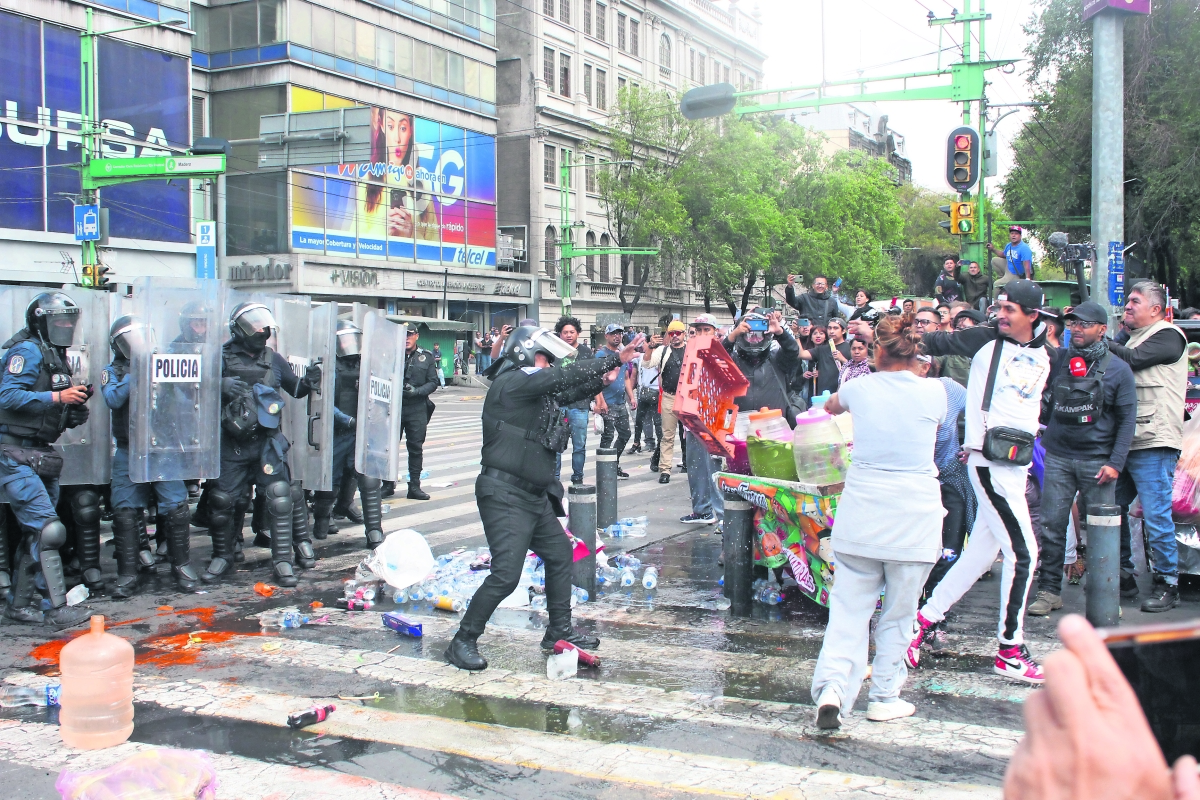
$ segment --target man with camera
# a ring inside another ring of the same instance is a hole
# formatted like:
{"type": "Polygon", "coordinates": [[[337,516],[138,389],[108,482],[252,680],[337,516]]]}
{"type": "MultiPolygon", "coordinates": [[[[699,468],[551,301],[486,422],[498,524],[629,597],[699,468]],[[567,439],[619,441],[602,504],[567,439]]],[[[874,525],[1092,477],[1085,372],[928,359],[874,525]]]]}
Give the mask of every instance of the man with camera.
{"type": "Polygon", "coordinates": [[[1040,665],[1033,659],[1023,641],[1023,617],[1038,555],[1038,546],[1025,497],[1026,481],[1039,421],[1042,393],[1051,368],[1045,346],[1046,325],[1038,318],[1045,299],[1041,287],[1032,281],[1018,280],[1009,282],[998,302],[997,323],[949,333],[929,332],[921,339],[929,356],[959,354],[973,357],[968,386],[965,450],[970,479],[978,501],[977,518],[966,547],[918,614],[918,630],[908,650],[907,662],[916,668],[921,645],[926,636],[982,574],[991,569],[998,553],[1004,554],[1000,586],[1001,601],[995,673],[1037,685],[1044,681],[1040,665]]]}
{"type": "Polygon", "coordinates": [[[735,399],[740,412],[750,412],[765,408],[782,410],[790,427],[795,425],[795,414],[803,412],[805,407],[792,407],[786,388],[788,380],[800,363],[801,351],[796,341],[782,324],[780,312],[768,309],[754,308],[745,315],[722,343],[750,384],[746,394],[735,399]],[[771,347],[773,342],[779,344],[778,348],[771,347]]]}

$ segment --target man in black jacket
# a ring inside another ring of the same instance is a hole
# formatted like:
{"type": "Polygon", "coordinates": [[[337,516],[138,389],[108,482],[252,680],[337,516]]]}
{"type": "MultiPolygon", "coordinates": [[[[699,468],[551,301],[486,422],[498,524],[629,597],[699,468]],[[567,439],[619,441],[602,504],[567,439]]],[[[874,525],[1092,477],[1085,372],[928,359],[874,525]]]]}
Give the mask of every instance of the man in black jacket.
{"type": "Polygon", "coordinates": [[[829,319],[840,314],[836,298],[832,297],[829,291],[827,276],[819,275],[813,278],[811,290],[798,296],[795,289],[796,275],[788,275],[785,291],[786,302],[800,312],[800,317],[809,319],[812,325],[825,327],[829,319]]]}
{"type": "Polygon", "coordinates": [[[637,348],[645,342],[641,334],[617,353],[567,364],[555,364],[578,353],[555,335],[540,327],[526,326],[515,330],[506,342],[502,357],[486,374],[492,381],[482,411],[483,441],[481,455],[482,470],[475,487],[476,501],[491,555],[491,571],[474,596],[444,657],[458,668],[475,671],[486,669],[487,661],[478,653],[477,640],[497,606],[517,588],[527,551],[532,549],[545,563],[545,584],[549,623],[541,646],[551,649],[557,640],[566,640],[585,650],[597,647],[600,639],[575,631],[571,624],[572,549],[557,517],[565,515],[562,504],[564,489],[554,477],[557,454],[563,451],[571,436],[562,406],[596,395],[603,386],[602,376],[639,356],[637,348]]]}
{"type": "Polygon", "coordinates": [[[1067,525],[1074,497],[1079,494],[1079,511],[1084,514],[1091,505],[1113,505],[1117,479],[1124,468],[1135,428],[1137,404],[1134,376],[1128,365],[1107,351],[1107,312],[1095,302],[1086,301],[1065,316],[1072,333],[1070,347],[1058,351],[1043,396],[1041,422],[1047,426],[1041,438],[1046,451],[1041,506],[1041,565],[1036,598],[1027,609],[1028,615],[1045,616],[1062,606],[1061,589],[1063,576],[1067,525]]]}
{"type": "MultiPolygon", "coordinates": [[[[423,446],[427,433],[428,422],[435,407],[429,397],[439,386],[440,362],[432,353],[417,346],[418,332],[415,326],[408,329],[406,343],[405,368],[405,380],[401,409],[401,425],[408,452],[408,499],[429,500],[430,496],[421,489],[420,480],[423,467],[423,446]]],[[[384,483],[382,496],[387,497],[394,494],[394,483],[388,481],[384,483]]]]}

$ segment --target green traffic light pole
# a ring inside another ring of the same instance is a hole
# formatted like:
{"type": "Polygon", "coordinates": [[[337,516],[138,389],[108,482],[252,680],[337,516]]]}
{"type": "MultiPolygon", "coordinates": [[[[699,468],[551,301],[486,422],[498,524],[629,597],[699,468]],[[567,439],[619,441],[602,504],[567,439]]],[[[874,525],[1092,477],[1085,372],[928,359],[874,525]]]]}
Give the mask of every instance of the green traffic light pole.
{"type": "MultiPolygon", "coordinates": [[[[575,248],[573,242],[572,229],[583,225],[582,221],[577,224],[571,223],[569,206],[570,194],[570,168],[587,164],[571,164],[571,150],[565,150],[560,171],[560,227],[562,239],[557,245],[560,250],[558,289],[563,315],[570,315],[573,278],[572,258],[600,255],[658,255],[659,248],[594,248],[575,248]]],[[[620,161],[598,160],[595,166],[637,166],[634,161],[624,160],[620,161]]]]}

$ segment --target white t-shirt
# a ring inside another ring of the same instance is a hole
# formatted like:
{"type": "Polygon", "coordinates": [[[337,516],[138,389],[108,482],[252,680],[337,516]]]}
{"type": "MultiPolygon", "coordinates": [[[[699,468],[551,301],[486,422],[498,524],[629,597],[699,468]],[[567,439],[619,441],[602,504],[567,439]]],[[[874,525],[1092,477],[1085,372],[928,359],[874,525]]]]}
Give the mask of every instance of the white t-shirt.
{"type": "Polygon", "coordinates": [[[983,346],[973,357],[967,387],[965,447],[970,452],[970,465],[997,466],[981,455],[986,428],[1009,427],[1036,434],[1038,430],[1042,393],[1050,371],[1049,357],[1044,347],[1022,347],[1010,341],[998,339],[983,346]],[[983,420],[982,403],[995,346],[1003,347],[986,427],[983,420]]]}
{"type": "Polygon", "coordinates": [[[905,372],[877,372],[845,383],[837,392],[840,404],[851,412],[854,428],[854,448],[846,483],[838,505],[832,537],[835,552],[880,560],[932,563],[941,553],[941,525],[944,514],[934,458],[937,429],[947,415],[946,393],[940,383],[905,372]]]}

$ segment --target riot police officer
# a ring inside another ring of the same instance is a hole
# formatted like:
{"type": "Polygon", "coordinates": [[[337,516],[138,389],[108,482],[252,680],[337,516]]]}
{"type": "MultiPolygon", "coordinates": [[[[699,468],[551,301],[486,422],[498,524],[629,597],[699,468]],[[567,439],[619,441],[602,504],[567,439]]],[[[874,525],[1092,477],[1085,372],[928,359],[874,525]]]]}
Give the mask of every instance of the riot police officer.
{"type": "MultiPolygon", "coordinates": [[[[314,494],[313,509],[314,518],[313,535],[320,540],[326,538],[329,532],[333,507],[345,482],[355,481],[362,499],[363,517],[368,548],[375,549],[383,540],[381,502],[382,481],[354,472],[354,458],[357,429],[357,415],[362,341],[362,328],[347,320],[339,320],[337,324],[333,462],[334,485],[332,491],[319,491],[314,494]]],[[[350,499],[346,499],[345,505],[349,505],[350,499]]]]}
{"type": "Polygon", "coordinates": [[[24,534],[16,569],[12,601],[4,613],[7,618],[26,623],[50,622],[63,628],[87,620],[89,610],[65,605],[67,591],[60,548],[66,543],[67,530],[55,512],[63,457],[50,447],[66,429],[84,424],[89,416],[86,404],[91,395],[90,387],[73,385],[66,350],[72,343],[80,317],[80,307],[63,292],[44,292],[35,297],[26,309],[26,326],[1,346],[6,349],[0,381],[0,501],[9,503],[24,534]],[[45,592],[48,609],[44,612],[33,604],[35,584],[45,592]]]}
{"type": "MultiPolygon", "coordinates": [[[[420,478],[423,467],[423,448],[429,420],[436,407],[429,396],[438,388],[440,364],[431,352],[417,346],[418,333],[414,325],[407,330],[405,365],[405,378],[401,408],[401,425],[409,456],[408,461],[409,475],[407,499],[427,500],[431,497],[421,489],[420,478]]],[[[382,496],[390,496],[394,490],[394,483],[387,481],[382,496]]]]}
{"type": "Polygon", "coordinates": [[[575,350],[548,330],[526,325],[513,332],[506,341],[502,356],[485,374],[493,380],[482,410],[483,443],[481,455],[482,471],[476,482],[476,500],[491,554],[491,572],[473,598],[444,657],[463,670],[483,670],[488,665],[477,649],[477,640],[495,609],[517,586],[527,550],[531,549],[544,561],[549,624],[541,645],[548,650],[557,640],[567,640],[584,649],[597,648],[600,640],[571,628],[572,550],[557,517],[563,515],[563,487],[554,477],[557,456],[571,439],[562,406],[598,394],[603,387],[603,375],[640,356],[636,349],[645,341],[641,334],[619,352],[598,358],[554,366],[555,361],[575,355],[575,350]]]}
{"type": "Polygon", "coordinates": [[[275,581],[286,588],[297,585],[293,564],[293,543],[297,563],[304,569],[315,565],[315,556],[310,539],[293,542],[293,498],[286,455],[290,445],[279,428],[284,401],[278,390],[282,389],[296,399],[306,397],[321,376],[319,365],[309,365],[303,378],[296,376],[286,359],[266,345],[277,324],[269,309],[260,302],[243,302],[234,308],[228,321],[232,337],[222,348],[221,473],[209,497],[209,528],[213,543],[213,558],[200,579],[208,584],[218,581],[233,569],[235,515],[242,518],[249,504],[248,491],[251,482],[265,495],[275,581]]]}
{"type": "Polygon", "coordinates": [[[113,511],[112,524],[118,568],[118,578],[112,590],[113,597],[125,600],[137,592],[139,537],[152,490],[156,498],[160,529],[164,530],[168,553],[177,587],[182,591],[195,591],[199,577],[190,564],[190,517],[186,485],[180,480],[133,483],[129,474],[129,403],[133,382],[129,369],[133,348],[148,345],[151,329],[143,322],[130,314],[116,319],[110,327],[110,343],[114,358],[102,374],[102,394],[111,411],[112,436],[117,441],[112,462],[111,494],[113,511]]]}

